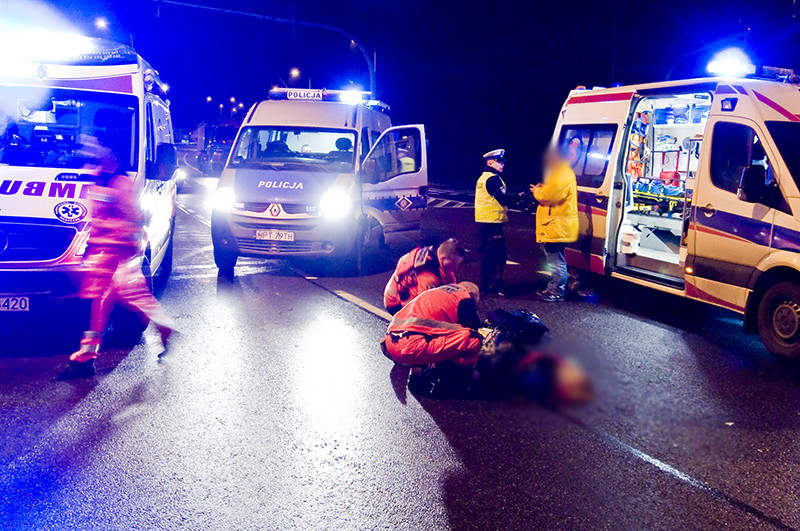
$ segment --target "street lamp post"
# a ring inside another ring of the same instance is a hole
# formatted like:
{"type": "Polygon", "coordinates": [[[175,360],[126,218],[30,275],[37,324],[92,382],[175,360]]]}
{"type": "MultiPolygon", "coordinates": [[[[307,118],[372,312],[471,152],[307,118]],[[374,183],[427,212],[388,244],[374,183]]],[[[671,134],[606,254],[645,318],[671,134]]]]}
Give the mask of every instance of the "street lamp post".
{"type": "Polygon", "coordinates": [[[273,22],[324,30],[340,34],[351,41],[351,46],[357,47],[361,53],[368,67],[370,82],[370,92],[376,97],[376,78],[375,65],[373,59],[368,51],[350,34],[344,30],[333,26],[298,20],[282,18],[236,10],[195,4],[176,0],[152,0],[155,1],[159,9],[162,4],[206,10],[213,12],[237,15],[273,22]]]}

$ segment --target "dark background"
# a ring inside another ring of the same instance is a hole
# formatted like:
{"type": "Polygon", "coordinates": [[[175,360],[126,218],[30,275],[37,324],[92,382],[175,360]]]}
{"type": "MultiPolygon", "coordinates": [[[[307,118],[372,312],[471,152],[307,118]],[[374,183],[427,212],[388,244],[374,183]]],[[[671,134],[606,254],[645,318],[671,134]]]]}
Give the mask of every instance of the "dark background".
{"type": "MultiPolygon", "coordinates": [[[[185,0],[194,3],[321,23],[344,29],[377,54],[378,96],[391,105],[394,124],[425,123],[430,141],[431,180],[440,182],[471,185],[482,165],[481,154],[498,146],[507,148],[509,180],[522,184],[539,179],[539,154],[548,141],[558,112],[569,91],[578,85],[607,86],[614,82],[628,84],[704,75],[704,66],[715,51],[733,45],[743,48],[756,63],[800,68],[798,8],[789,0],[635,2],[631,1],[465,2],[328,0],[260,1],[185,0]]],[[[177,6],[161,5],[154,1],[62,0],[48,4],[84,34],[103,36],[133,44],[171,86],[170,96],[176,127],[192,128],[206,117],[219,116],[219,102],[234,97],[248,105],[264,97],[271,86],[289,80],[289,68],[298,66],[303,74],[295,85],[337,89],[353,84],[368,88],[368,77],[364,59],[345,37],[332,33],[177,6]],[[111,22],[108,32],[97,31],[92,22],[101,15],[111,22]]],[[[0,1],[0,14],[36,16],[36,4],[0,1]]]]}

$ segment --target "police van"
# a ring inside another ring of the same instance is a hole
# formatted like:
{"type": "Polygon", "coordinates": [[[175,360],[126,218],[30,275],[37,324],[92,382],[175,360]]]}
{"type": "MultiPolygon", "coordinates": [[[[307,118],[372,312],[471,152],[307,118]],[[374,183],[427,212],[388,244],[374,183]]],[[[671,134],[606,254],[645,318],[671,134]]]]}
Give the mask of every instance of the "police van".
{"type": "Polygon", "coordinates": [[[572,90],[560,112],[552,142],[562,149],[575,170],[578,186],[580,237],[567,251],[568,265],[729,309],[743,315],[746,331],[759,333],[765,346],[774,354],[800,356],[800,84],[791,71],[764,68],[761,78],[708,78],[591,90],[572,90]]]}
{"type": "Polygon", "coordinates": [[[421,219],[427,204],[427,158],[425,132],[422,125],[392,127],[387,105],[371,99],[368,93],[349,91],[273,89],[266,100],[254,105],[245,116],[217,188],[212,216],[212,234],[215,261],[220,270],[232,271],[239,256],[333,258],[359,273],[370,253],[384,245],[418,238],[421,219]]]}
{"type": "Polygon", "coordinates": [[[169,275],[172,263],[172,243],[174,226],[177,160],[166,88],[155,71],[128,46],[79,36],[39,32],[14,36],[14,54],[0,54],[0,311],[34,311],[38,302],[51,298],[68,298],[77,295],[81,280],[81,261],[87,245],[90,223],[88,192],[93,176],[83,169],[82,139],[93,134],[100,128],[117,130],[125,144],[116,148],[127,154],[121,161],[121,169],[137,178],[142,188],[141,203],[146,216],[143,269],[147,275],[169,275]],[[26,47],[27,40],[35,41],[36,46],[26,47]],[[26,54],[25,50],[35,50],[36,56],[26,54]]]}

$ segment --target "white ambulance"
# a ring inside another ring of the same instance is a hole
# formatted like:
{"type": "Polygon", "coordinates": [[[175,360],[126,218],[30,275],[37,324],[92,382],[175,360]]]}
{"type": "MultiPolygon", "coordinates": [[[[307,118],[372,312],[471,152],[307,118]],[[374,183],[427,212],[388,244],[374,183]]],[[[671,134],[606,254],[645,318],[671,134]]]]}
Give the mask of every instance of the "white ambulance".
{"type": "Polygon", "coordinates": [[[608,275],[648,287],[727,308],[743,315],[746,331],[758,331],[768,350],[784,356],[800,356],[800,84],[792,72],[765,68],[766,78],[710,78],[571,92],[561,110],[552,142],[564,150],[576,173],[579,193],[580,239],[567,250],[567,260],[571,267],[608,275]]]}
{"type": "Polygon", "coordinates": [[[0,54],[0,311],[35,311],[38,300],[74,297],[80,286],[82,256],[86,247],[90,222],[87,195],[93,177],[83,170],[84,161],[79,152],[81,135],[92,135],[98,128],[115,129],[128,141],[117,149],[128,154],[121,162],[123,170],[141,180],[143,208],[147,215],[144,273],[168,275],[172,265],[172,237],[174,228],[177,161],[168,101],[158,74],[129,47],[98,39],[38,32],[14,36],[19,52],[0,54]],[[35,57],[26,57],[26,39],[37,42],[35,57]],[[44,50],[43,41],[53,45],[44,50]]]}
{"type": "Polygon", "coordinates": [[[424,127],[420,125],[392,127],[386,104],[369,99],[369,93],[349,91],[274,89],[268,99],[253,106],[246,115],[218,184],[212,218],[212,235],[215,261],[220,270],[232,271],[239,256],[282,257],[334,257],[359,272],[371,253],[385,244],[418,238],[421,218],[427,204],[427,153],[424,127]]]}

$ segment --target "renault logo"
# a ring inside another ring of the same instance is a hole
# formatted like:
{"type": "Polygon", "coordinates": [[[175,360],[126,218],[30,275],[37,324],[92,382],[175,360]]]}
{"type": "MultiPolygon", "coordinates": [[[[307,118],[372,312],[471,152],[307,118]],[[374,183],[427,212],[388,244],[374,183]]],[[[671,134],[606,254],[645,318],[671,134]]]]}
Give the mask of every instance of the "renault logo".
{"type": "Polygon", "coordinates": [[[9,245],[9,241],[7,236],[4,232],[0,230],[0,254],[1,254],[7,249],[9,245]]]}
{"type": "Polygon", "coordinates": [[[281,213],[281,206],[278,204],[272,204],[268,209],[268,213],[273,217],[278,217],[281,213]]]}

